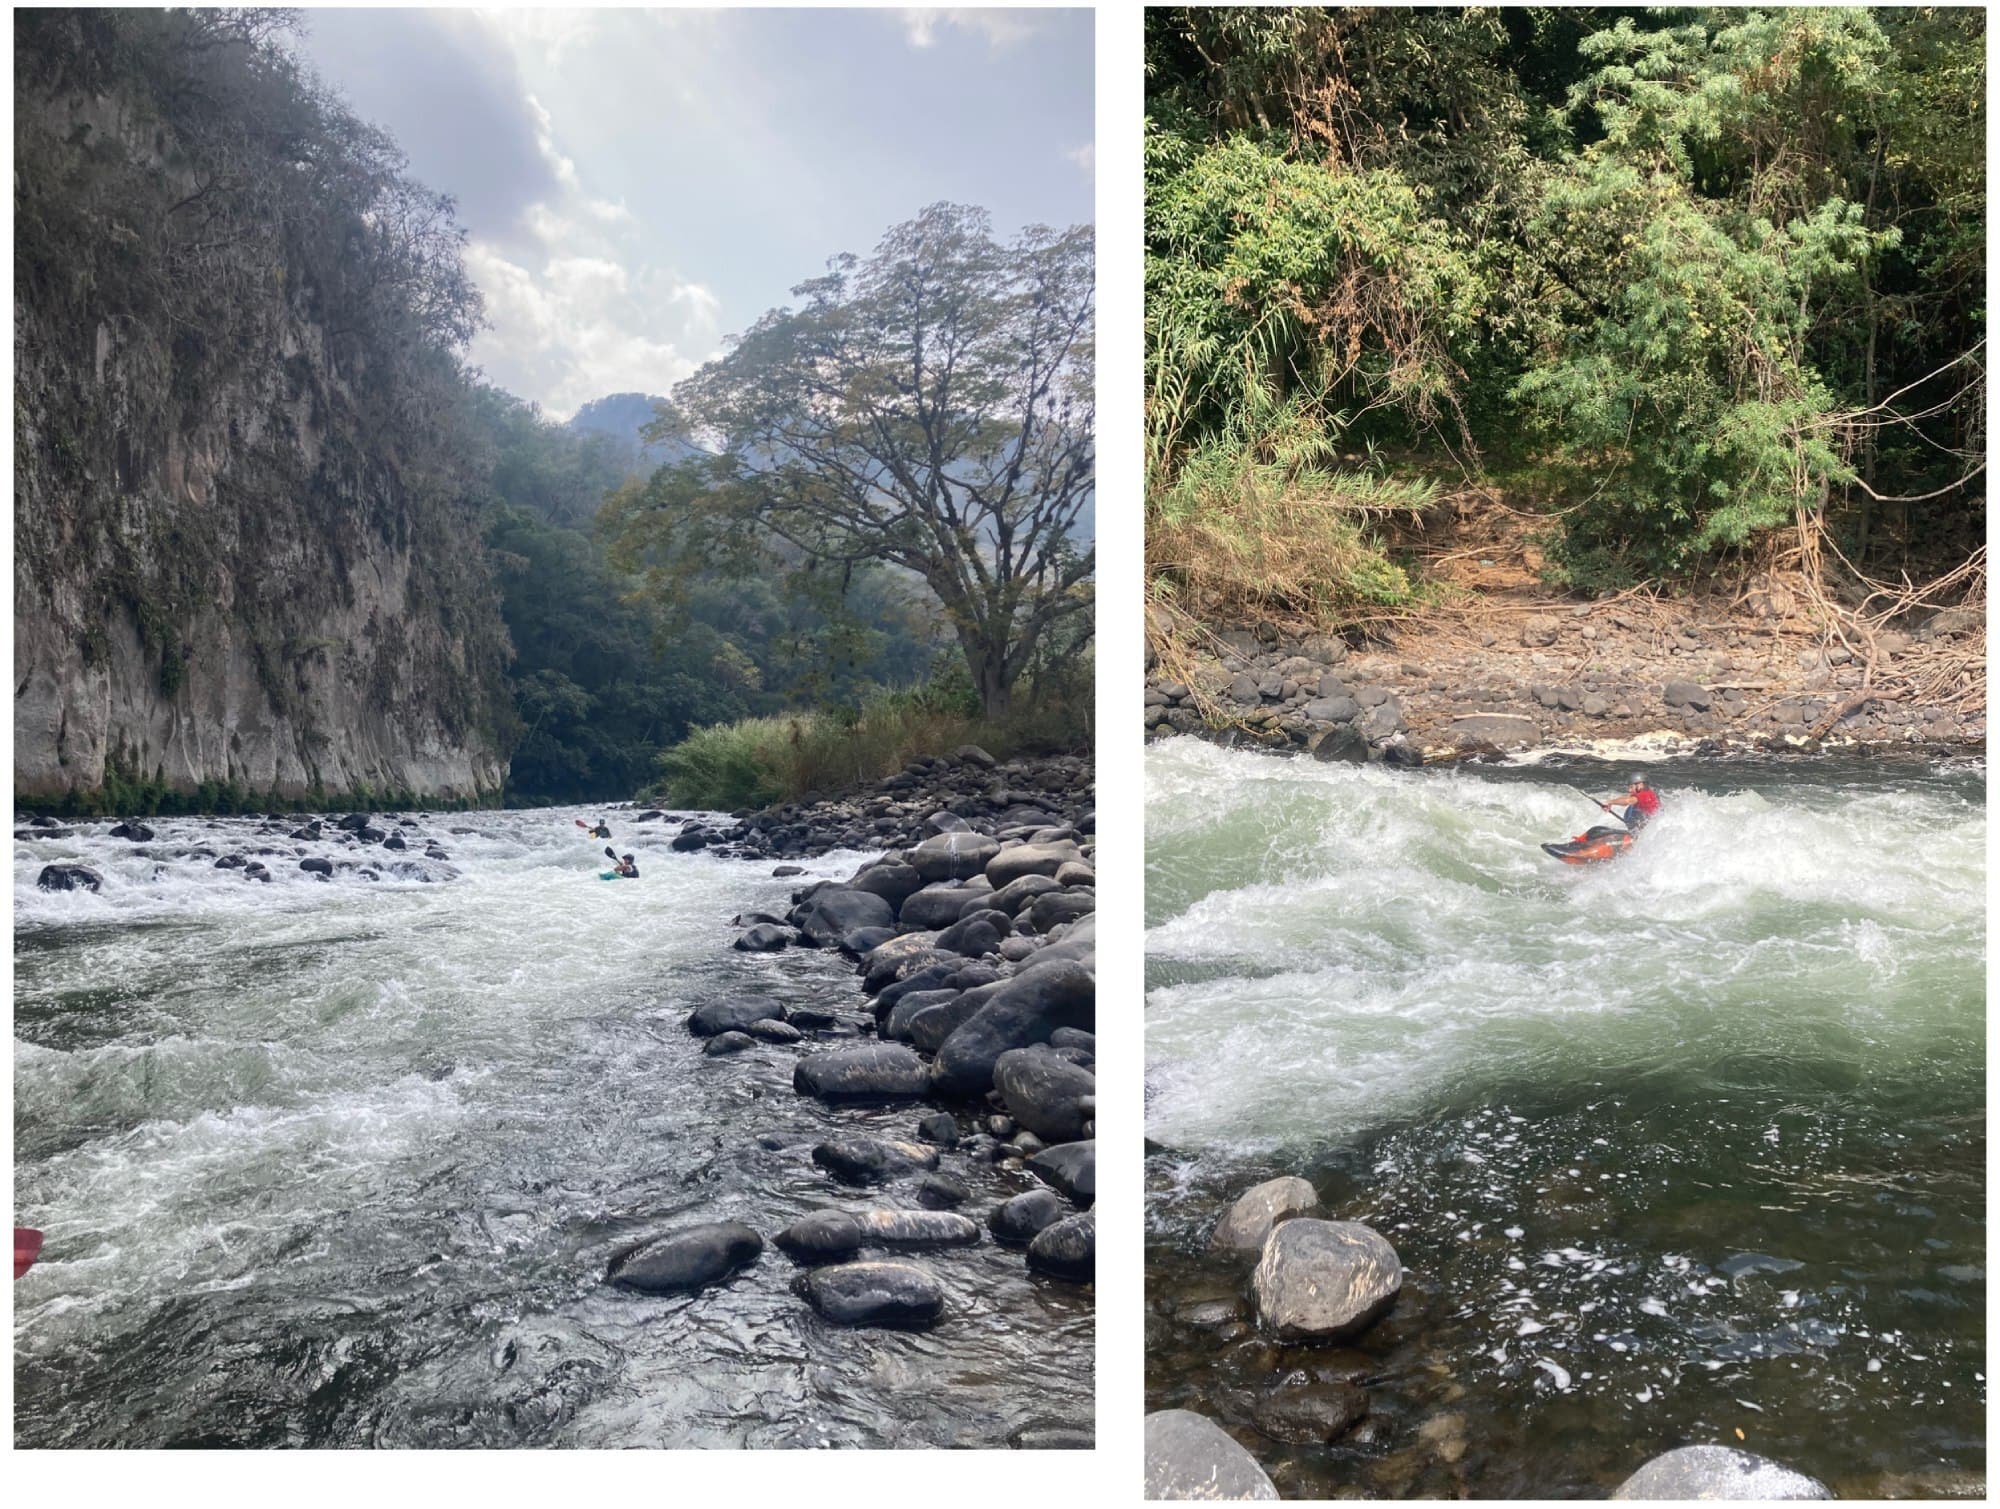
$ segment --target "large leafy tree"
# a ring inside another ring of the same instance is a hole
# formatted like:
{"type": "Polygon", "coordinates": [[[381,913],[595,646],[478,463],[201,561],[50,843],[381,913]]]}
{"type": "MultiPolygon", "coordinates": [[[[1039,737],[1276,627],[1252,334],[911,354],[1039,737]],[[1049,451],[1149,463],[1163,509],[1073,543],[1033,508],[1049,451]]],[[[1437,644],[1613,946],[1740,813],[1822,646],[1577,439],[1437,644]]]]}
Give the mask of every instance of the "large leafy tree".
{"type": "Polygon", "coordinates": [[[659,469],[645,485],[626,489],[606,511],[618,563],[645,572],[664,600],[683,601],[691,581],[719,567],[745,574],[788,566],[824,581],[879,563],[912,572],[940,603],[987,716],[1007,713],[1015,687],[1050,628],[1088,610],[1094,551],[1078,534],[1094,493],[1093,247],[1090,228],[1029,227],[1008,243],[995,239],[985,211],[942,203],[888,232],[871,257],[838,256],[825,275],[796,287],[797,306],[773,310],[673,394],[674,410],[648,436],[657,441],[690,432],[711,451],[659,469]]]}

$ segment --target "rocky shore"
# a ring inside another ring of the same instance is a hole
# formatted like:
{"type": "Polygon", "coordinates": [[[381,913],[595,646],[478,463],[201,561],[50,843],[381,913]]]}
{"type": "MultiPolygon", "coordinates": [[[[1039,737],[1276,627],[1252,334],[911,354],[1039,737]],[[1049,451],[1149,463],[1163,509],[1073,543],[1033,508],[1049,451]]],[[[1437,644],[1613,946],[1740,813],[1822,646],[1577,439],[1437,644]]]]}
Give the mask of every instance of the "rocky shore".
{"type": "Polygon", "coordinates": [[[1595,742],[1649,740],[1667,748],[1790,752],[1826,746],[1899,748],[1984,745],[1983,697],[1965,698],[1959,666],[1984,644],[1984,612],[1956,607],[1876,638],[1875,682],[1850,649],[1806,638],[1784,615],[1783,603],[1753,597],[1753,609],[1711,624],[1689,605],[1543,602],[1473,631],[1462,624],[1379,632],[1373,641],[1264,623],[1211,631],[1152,609],[1144,719],[1148,736],[1223,733],[1333,759],[1417,764],[1540,747],[1586,747],[1595,742]],[[1904,695],[1911,683],[1941,688],[1930,701],[1904,695]]]}
{"type": "MultiPolygon", "coordinates": [[[[687,821],[671,846],[741,856],[799,858],[848,847],[886,850],[844,881],[801,885],[784,914],[746,913],[734,918],[736,951],[773,955],[835,949],[855,964],[861,999],[788,1009],[758,993],[697,1008],[686,1026],[717,1061],[745,1053],[793,1054],[793,1090],[858,1119],[854,1133],[826,1138],[811,1153],[827,1184],[827,1204],[769,1237],[796,1267],[793,1290],[830,1324],[920,1329],[952,1323],[933,1266],[988,1242],[1017,1251],[1028,1271],[1051,1283],[1088,1286],[1095,1278],[1095,953],[1094,792],[1090,762],[1071,758],[1001,762],[972,747],[914,765],[873,791],[738,817],[730,827],[687,821]],[[978,1162],[1032,1177],[1037,1185],[983,1210],[969,1211],[966,1171],[978,1162]],[[882,1109],[908,1107],[908,1126],[884,1136],[882,1109]]],[[[688,1293],[725,1279],[763,1252],[764,1236],[737,1222],[686,1225],[617,1258],[606,1277],[617,1287],[688,1293]]],[[[1021,1445],[1088,1445],[1088,1424],[1066,1426],[1021,1445]]]]}
{"type": "MultiPolygon", "coordinates": [[[[1188,1407],[1156,1410],[1146,1420],[1146,1496],[1150,1499],[1270,1500],[1285,1497],[1405,1496],[1418,1479],[1441,1471],[1458,1483],[1458,1496],[1477,1496],[1475,1484],[1455,1476],[1468,1453],[1468,1422],[1445,1389],[1441,1408],[1416,1421],[1388,1422],[1371,1399],[1381,1368],[1355,1344],[1393,1314],[1409,1277],[1389,1241],[1366,1224],[1329,1218],[1311,1183],[1284,1175],[1243,1191],[1214,1225],[1204,1260],[1217,1276],[1216,1297],[1183,1301],[1160,1319],[1180,1330],[1202,1333],[1267,1379],[1259,1387],[1230,1389],[1213,1400],[1217,1418],[1188,1407]],[[1366,1486],[1285,1477],[1283,1493],[1258,1458],[1288,1448],[1381,1445],[1394,1433],[1407,1436],[1407,1444],[1377,1461],[1366,1486]]],[[[1734,1500],[1828,1499],[1834,1496],[1823,1483],[1752,1453],[1720,1444],[1674,1449],[1647,1461],[1607,1494],[1614,1499],[1734,1500]]]]}

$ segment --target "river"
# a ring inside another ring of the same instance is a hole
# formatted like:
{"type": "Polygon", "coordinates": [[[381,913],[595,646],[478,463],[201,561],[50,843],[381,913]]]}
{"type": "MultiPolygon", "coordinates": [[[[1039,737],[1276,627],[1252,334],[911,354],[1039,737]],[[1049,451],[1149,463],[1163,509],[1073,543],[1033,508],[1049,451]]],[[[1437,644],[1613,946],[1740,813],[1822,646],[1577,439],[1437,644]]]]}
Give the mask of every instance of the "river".
{"type": "MultiPolygon", "coordinates": [[[[571,819],[596,812],[544,810],[424,817],[449,862],[284,840],[250,819],[155,819],[156,840],[136,845],[84,823],[73,838],[16,843],[15,1222],[47,1231],[43,1259],[16,1287],[16,1444],[36,1447],[997,1446],[1037,1422],[1089,1429],[1094,1326],[1090,1290],[1039,1279],[993,1244],[924,1257],[946,1286],[946,1319],[925,1334],[832,1328],[791,1292],[792,1264],[773,1248],[733,1281],[690,1298],[637,1297],[602,1281],[612,1254],[679,1223],[739,1218],[769,1237],[809,1209],[871,1203],[833,1185],[809,1160],[813,1144],[836,1131],[908,1135],[921,1109],[833,1112],[791,1090],[795,1048],[705,1059],[682,1023],[695,1005],[748,992],[859,1013],[853,969],[833,954],[734,954],[727,922],[745,908],[781,911],[798,883],[848,875],[866,855],[825,855],[788,881],[761,864],[667,851],[676,823],[611,824],[640,860],[640,881],[599,882],[606,861],[571,819]],[[290,851],[410,865],[405,875],[304,874],[290,851]],[[44,863],[84,861],[106,877],[102,893],[37,891],[44,863]],[[268,885],[213,866],[218,855],[279,846],[268,885]]],[[[1035,1179],[949,1156],[974,1218],[1035,1179]]]]}
{"type": "Polygon", "coordinates": [[[1234,1429],[1288,1496],[1600,1497],[1656,1452],[1697,1441],[1743,1446],[1822,1479],[1844,1496],[1934,1495],[1974,1486],[1985,1467],[1985,826],[1983,764],[1845,760],[1669,762],[1648,767],[1667,804],[1628,857],[1596,869],[1559,866],[1538,845],[1582,830],[1595,816],[1574,788],[1621,789],[1633,765],[1522,765],[1414,772],[1317,764],[1175,738],[1148,751],[1148,1408],[1196,1408],[1234,1429]],[[1393,1318],[1338,1353],[1279,1352],[1245,1331],[1242,1275],[1203,1255],[1208,1229],[1238,1191],[1280,1173],[1308,1177],[1333,1216],[1370,1222],[1395,1244],[1408,1275],[1393,1318]],[[1366,1382],[1375,1418],[1355,1436],[1321,1447],[1279,1445],[1249,1425],[1254,1397],[1299,1365],[1366,1382]]]}

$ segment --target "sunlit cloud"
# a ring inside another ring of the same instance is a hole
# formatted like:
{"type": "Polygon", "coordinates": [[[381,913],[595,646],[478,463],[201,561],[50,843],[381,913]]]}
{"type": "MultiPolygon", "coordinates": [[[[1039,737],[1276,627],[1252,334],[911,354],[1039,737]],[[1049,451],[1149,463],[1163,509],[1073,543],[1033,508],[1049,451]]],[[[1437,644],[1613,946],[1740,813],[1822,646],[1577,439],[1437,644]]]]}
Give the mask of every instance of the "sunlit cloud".
{"type": "Polygon", "coordinates": [[[928,48],[936,44],[944,30],[951,28],[981,37],[992,47],[1008,47],[1032,37],[1041,27],[1041,20],[1033,9],[927,8],[906,8],[900,12],[909,45],[918,48],[928,48]]]}

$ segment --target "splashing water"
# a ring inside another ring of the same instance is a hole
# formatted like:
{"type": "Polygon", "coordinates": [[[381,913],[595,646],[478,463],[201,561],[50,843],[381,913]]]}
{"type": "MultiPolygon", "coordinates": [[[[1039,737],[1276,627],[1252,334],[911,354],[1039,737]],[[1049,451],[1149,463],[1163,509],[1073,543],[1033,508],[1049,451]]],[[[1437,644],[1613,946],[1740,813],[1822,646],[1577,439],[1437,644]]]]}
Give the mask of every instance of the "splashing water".
{"type": "MultiPolygon", "coordinates": [[[[421,826],[450,852],[449,864],[366,851],[411,868],[371,883],[352,871],[321,882],[275,856],[269,885],[213,868],[216,856],[280,843],[248,820],[156,820],[157,840],[136,846],[85,823],[74,838],[16,843],[16,1220],[48,1232],[43,1260],[16,1288],[17,1442],[31,1446],[997,1445],[1032,1420],[1089,1421],[1092,1319],[1088,1294],[1028,1277],[1019,1256],[984,1246],[930,1265],[947,1287],[947,1322],[926,1335],[835,1330],[788,1290],[791,1265],[773,1249],[729,1284],[690,1299],[641,1298],[605,1288],[612,1253],[685,1221],[740,1218],[768,1236],[807,1210],[850,1201],[809,1162],[812,1144],[837,1131],[907,1135],[917,1112],[829,1112],[791,1091],[792,1049],[705,1060],[681,1024],[702,1001],[756,992],[786,1003],[860,1007],[851,970],[830,956],[732,954],[727,920],[740,909],[783,910],[796,884],[849,874],[864,855],[817,858],[797,880],[772,880],[767,866],[667,851],[674,826],[612,821],[619,849],[638,853],[642,880],[601,883],[602,853],[561,810],[435,817],[421,826]],[[44,863],[85,862],[106,876],[102,894],[35,890],[44,863]]],[[[1034,1181],[978,1164],[966,1170],[974,1215],[1034,1181]]]]}
{"type": "MultiPolygon", "coordinates": [[[[1175,739],[1148,755],[1148,958],[1149,1301],[1157,1313],[1241,1289],[1200,1254],[1209,1224],[1243,1186],[1278,1173],[1305,1173],[1338,1215],[1371,1221],[1394,1241],[1411,1275],[1395,1320],[1367,1339],[1382,1440],[1305,1453],[1248,1434],[1289,1495],[1343,1489],[1492,1496],[1603,1493],[1655,1451],[1694,1440],[1746,1445],[1851,1489],[1909,1491],[1913,1473],[1984,1472],[1984,769],[1683,763],[1652,769],[1667,806],[1626,857],[1601,867],[1562,867],[1538,847],[1604,820],[1573,789],[1618,790],[1626,770],[1521,767],[1412,773],[1321,765],[1175,739]],[[1446,1407],[1470,1420],[1471,1447],[1437,1454],[1407,1435],[1446,1407]]],[[[1232,1397],[1267,1384],[1268,1349],[1220,1347],[1197,1327],[1162,1322],[1151,1350],[1152,1399],[1230,1414],[1232,1397]]]]}

